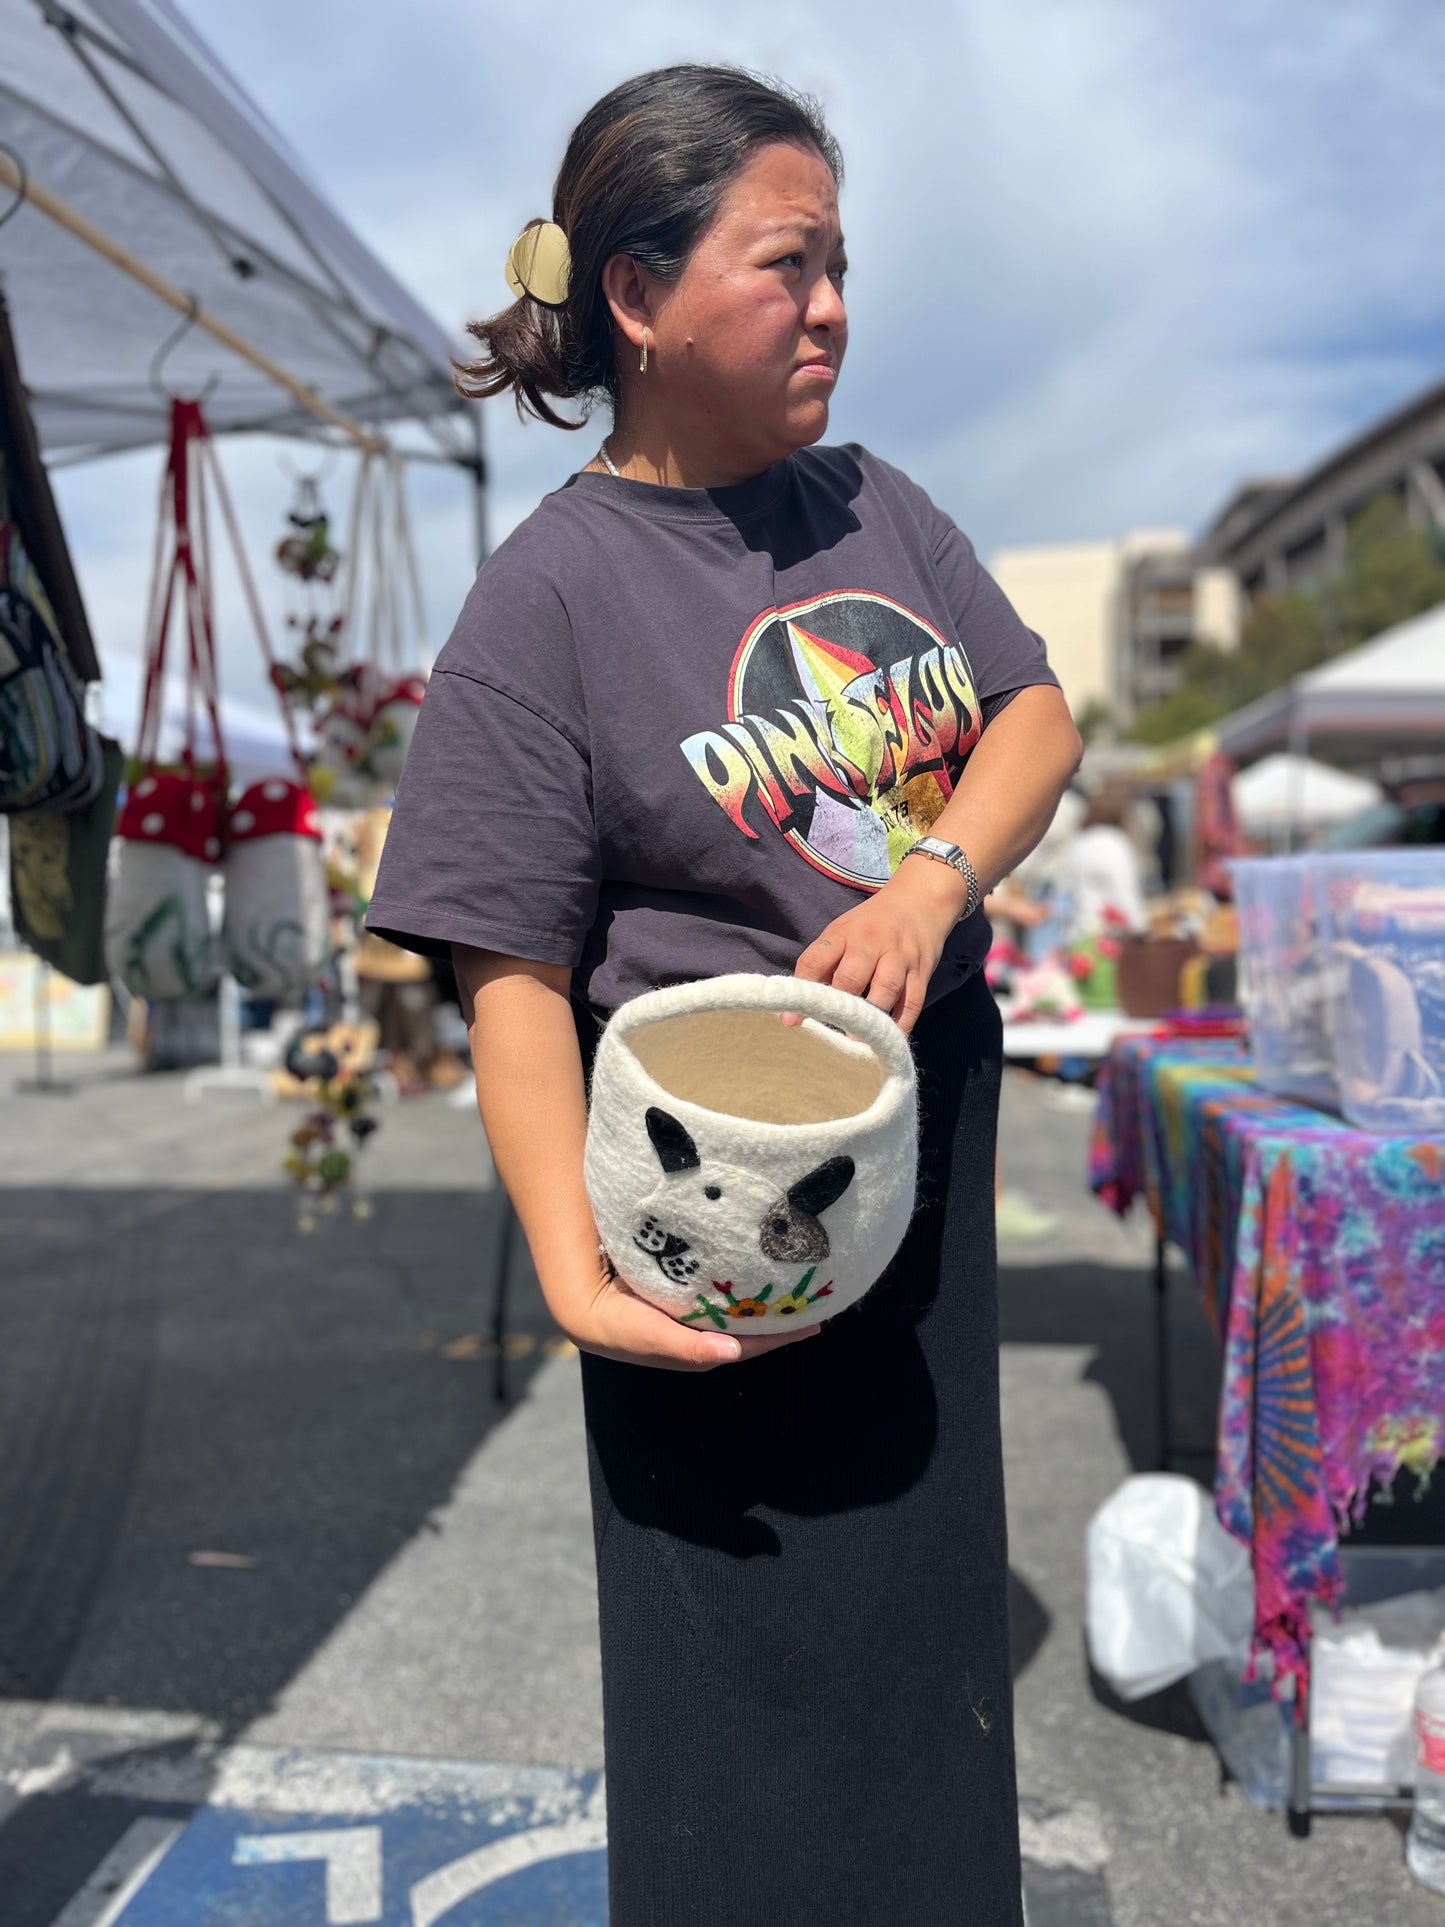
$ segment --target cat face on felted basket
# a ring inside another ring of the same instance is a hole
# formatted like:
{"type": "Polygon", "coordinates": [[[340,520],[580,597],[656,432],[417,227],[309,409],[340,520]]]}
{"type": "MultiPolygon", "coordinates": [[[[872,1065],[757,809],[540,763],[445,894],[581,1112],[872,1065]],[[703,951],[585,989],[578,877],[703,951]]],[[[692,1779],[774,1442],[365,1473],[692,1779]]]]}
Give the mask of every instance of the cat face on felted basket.
{"type": "Polygon", "coordinates": [[[913,1212],[917,1154],[916,1091],[912,1057],[903,1034],[884,1013],[830,987],[779,977],[736,975],[652,993],[623,1006],[603,1033],[594,1066],[585,1173],[599,1233],[617,1273],[638,1293],[685,1323],[728,1329],[732,1321],[791,1319],[814,1325],[860,1299],[892,1260],[913,1212]],[[801,1013],[803,1023],[785,1027],[782,1012],[801,1013]]]}

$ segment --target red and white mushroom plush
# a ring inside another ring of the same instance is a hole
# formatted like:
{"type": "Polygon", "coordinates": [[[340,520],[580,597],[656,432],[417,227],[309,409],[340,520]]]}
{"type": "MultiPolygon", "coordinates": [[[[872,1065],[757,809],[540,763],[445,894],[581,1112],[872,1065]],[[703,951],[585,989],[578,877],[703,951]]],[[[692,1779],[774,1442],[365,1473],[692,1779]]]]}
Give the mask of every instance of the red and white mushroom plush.
{"type": "Polygon", "coordinates": [[[320,824],[312,795],[296,781],[275,777],[254,783],[243,792],[230,815],[222,941],[228,967],[241,986],[256,997],[285,1002],[298,1000],[325,966],[329,953],[329,899],[320,824]]]}
{"type": "Polygon", "coordinates": [[[317,743],[311,771],[311,788],[321,803],[337,807],[361,807],[370,803],[375,787],[366,764],[372,703],[361,687],[344,687],[317,724],[317,743]]]}
{"type": "Polygon", "coordinates": [[[409,675],[381,684],[372,714],[368,736],[366,761],[381,787],[389,794],[395,790],[415,731],[421,703],[425,692],[425,680],[419,675],[409,675]]]}
{"type": "Polygon", "coordinates": [[[177,1001],[201,995],[211,988],[218,973],[206,902],[206,878],[221,856],[220,800],[215,787],[184,773],[151,771],[132,785],[117,827],[118,851],[116,874],[108,892],[105,937],[108,968],[133,994],[154,1002],[177,1001]]]}

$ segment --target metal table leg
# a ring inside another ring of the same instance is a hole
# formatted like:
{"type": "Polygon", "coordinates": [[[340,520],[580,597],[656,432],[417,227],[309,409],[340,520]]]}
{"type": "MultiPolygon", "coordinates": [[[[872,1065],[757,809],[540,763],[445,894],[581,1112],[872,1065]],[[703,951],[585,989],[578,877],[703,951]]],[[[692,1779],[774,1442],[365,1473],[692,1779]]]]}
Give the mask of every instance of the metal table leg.
{"type": "Polygon", "coordinates": [[[1168,1283],[1165,1240],[1162,1233],[1157,1233],[1153,1279],[1154,1297],[1154,1366],[1156,1409],[1157,1467],[1161,1470],[1167,1470],[1171,1456],[1168,1300],[1168,1283]]]}
{"type": "Polygon", "coordinates": [[[1310,1696],[1308,1684],[1302,1682],[1296,1688],[1300,1696],[1291,1728],[1287,1814],[1289,1833],[1298,1838],[1309,1838],[1312,1823],[1311,1800],[1310,1696]]]}
{"type": "Polygon", "coordinates": [[[496,1402],[505,1403],[507,1395],[506,1323],[516,1224],[516,1214],[504,1188],[500,1188],[501,1223],[495,1262],[491,1336],[494,1362],[493,1393],[496,1402]]]}

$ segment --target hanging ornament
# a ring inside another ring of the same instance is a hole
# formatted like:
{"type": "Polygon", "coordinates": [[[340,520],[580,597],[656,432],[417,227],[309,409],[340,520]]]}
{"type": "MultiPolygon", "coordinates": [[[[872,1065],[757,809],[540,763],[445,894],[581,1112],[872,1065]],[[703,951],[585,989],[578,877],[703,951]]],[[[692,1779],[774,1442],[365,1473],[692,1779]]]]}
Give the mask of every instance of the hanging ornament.
{"type": "Polygon", "coordinates": [[[423,605],[400,460],[390,453],[383,458],[364,457],[359,471],[342,583],[343,601],[334,693],[316,717],[317,745],[310,778],[313,792],[321,802],[358,808],[383,803],[393,794],[413,735],[425,684],[422,647],[423,605]]]}
{"type": "Polygon", "coordinates": [[[375,1044],[374,1028],[337,1025],[330,1032],[301,1034],[293,1041],[284,1058],[287,1074],[304,1086],[314,1108],[290,1135],[290,1148],[282,1166],[297,1188],[297,1230],[305,1235],[315,1230],[318,1217],[337,1214],[345,1205],[355,1219],[370,1218],[373,1209],[362,1185],[364,1153],[378,1126],[372,1110],[377,1090],[368,1068],[375,1044]]]}
{"type": "Polygon", "coordinates": [[[342,558],[331,540],[330,520],[319,496],[319,474],[297,477],[297,498],[287,517],[287,532],[276,548],[276,563],[294,581],[299,604],[288,611],[285,622],[299,642],[293,659],[273,662],[270,677],[285,706],[312,721],[336,696],[338,688],[339,647],[343,618],[336,602],[335,584],[342,558]]]}
{"type": "Polygon", "coordinates": [[[423,676],[412,674],[384,682],[379,688],[369,723],[364,754],[366,763],[375,779],[390,793],[395,791],[415,730],[426,685],[423,676]]]}
{"type": "Polygon", "coordinates": [[[330,584],[342,559],[330,542],[329,519],[320,501],[317,476],[299,476],[298,481],[298,499],[287,517],[289,530],[277,547],[276,558],[280,568],[304,582],[330,584]]]}

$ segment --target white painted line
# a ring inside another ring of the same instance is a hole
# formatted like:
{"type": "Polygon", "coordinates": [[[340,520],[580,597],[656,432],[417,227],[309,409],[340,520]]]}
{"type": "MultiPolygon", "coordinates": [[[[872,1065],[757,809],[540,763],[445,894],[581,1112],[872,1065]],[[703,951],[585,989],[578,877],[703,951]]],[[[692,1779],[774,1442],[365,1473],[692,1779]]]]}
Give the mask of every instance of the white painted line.
{"type": "Polygon", "coordinates": [[[594,1817],[513,1834],[453,1861],[417,1882],[411,1891],[412,1927],[430,1927],[465,1899],[493,1885],[512,1874],[540,1862],[606,1848],[606,1822],[594,1817]]]}
{"type": "Polygon", "coordinates": [[[233,1845],[233,1865],[248,1867],[318,1861],[325,1865],[326,1919],[329,1927],[357,1927],[382,1919],[382,1838],[379,1826],[239,1836],[233,1845]]]}
{"type": "Polygon", "coordinates": [[[172,1805],[194,1805],[253,1812],[302,1813],[326,1818],[367,1820],[428,1800],[462,1799],[481,1806],[496,1801],[528,1800],[534,1808],[527,1817],[537,1822],[575,1819],[584,1805],[575,1774],[559,1768],[483,1764],[414,1757],[372,1756],[240,1743],[224,1749],[201,1748],[187,1758],[144,1756],[104,1760],[84,1772],[86,1789],[96,1795],[172,1805]]]}
{"type": "Polygon", "coordinates": [[[53,1927],[112,1927],[150,1877],[184,1829],[184,1822],[166,1819],[144,1818],[134,1821],[53,1923],[53,1927]]]}
{"type": "Polygon", "coordinates": [[[1110,1851],[1101,1811],[1090,1803],[1084,1802],[1055,1813],[1041,1815],[1024,1810],[1020,1814],[1020,1840],[1022,1857],[1045,1869],[1091,1871],[1103,1869],[1109,1863],[1110,1851]]]}

